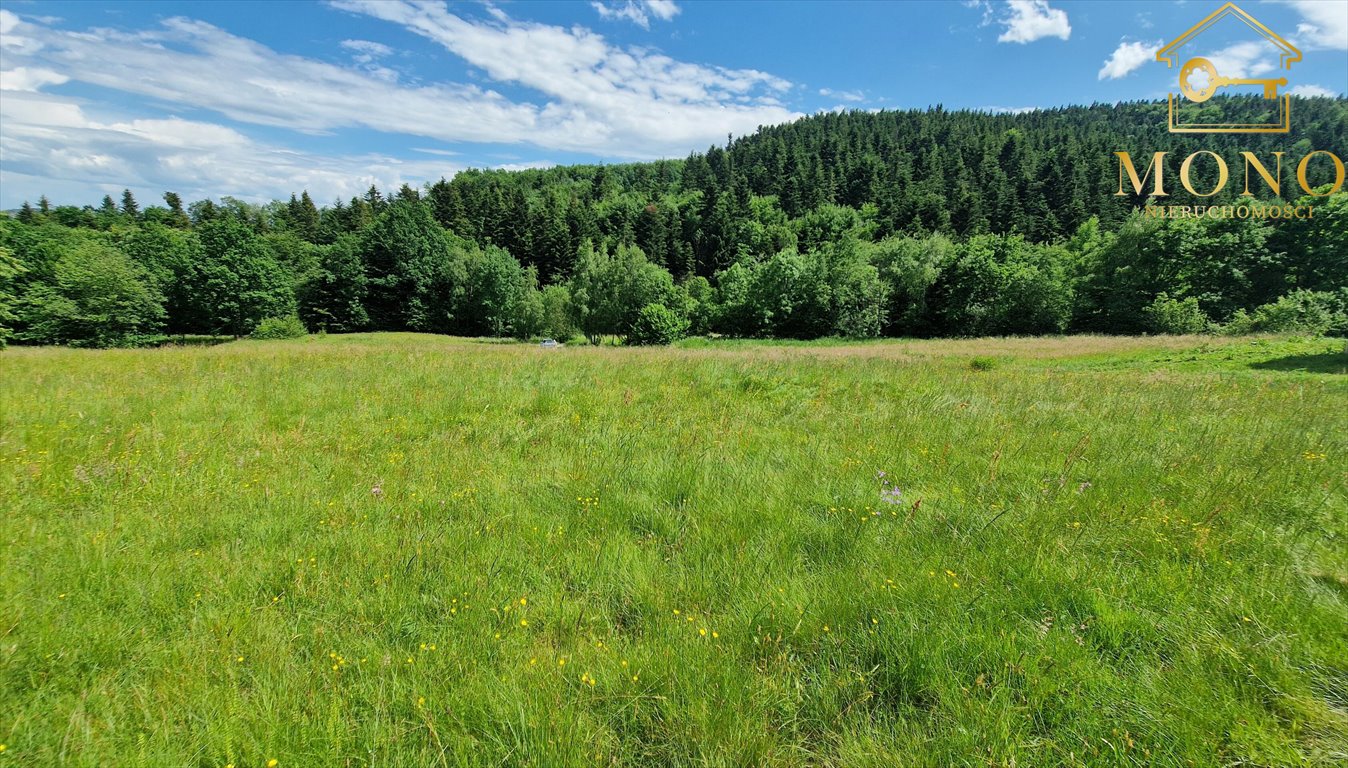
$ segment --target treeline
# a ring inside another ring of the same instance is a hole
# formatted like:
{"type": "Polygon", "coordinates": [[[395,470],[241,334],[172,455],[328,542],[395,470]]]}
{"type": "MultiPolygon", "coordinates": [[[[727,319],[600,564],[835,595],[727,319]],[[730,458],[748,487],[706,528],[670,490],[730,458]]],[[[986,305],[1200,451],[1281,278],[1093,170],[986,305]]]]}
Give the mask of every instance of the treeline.
{"type": "MultiPolygon", "coordinates": [[[[419,189],[379,190],[319,208],[306,192],[262,207],[227,198],[190,203],[166,192],[163,205],[141,206],[129,191],[98,206],[53,206],[44,198],[0,222],[0,339],[105,346],[148,342],[166,334],[251,334],[303,330],[411,330],[484,336],[625,336],[634,341],[661,342],[689,333],[808,338],[822,336],[1039,334],[1078,331],[1117,333],[1276,329],[1343,330],[1348,288],[1348,194],[1303,198],[1286,168],[1283,193],[1291,204],[1316,206],[1312,219],[1156,219],[1132,212],[1144,200],[1117,196],[1116,149],[1144,159],[1158,148],[1171,148],[1169,178],[1189,150],[1287,152],[1291,164],[1313,148],[1342,152],[1348,117],[1344,99],[1297,100],[1298,143],[1286,148],[1267,136],[1176,137],[1165,133],[1164,104],[1128,104],[999,116],[945,111],[826,114],[765,130],[679,161],[512,172],[468,171],[419,189]]],[[[1244,186],[1234,184],[1202,204],[1233,203],[1244,186]]],[[[1215,108],[1240,111],[1248,102],[1234,98],[1215,108]]],[[[1194,178],[1211,187],[1211,167],[1194,178]]],[[[1178,188],[1165,203],[1185,203],[1178,188]]]]}

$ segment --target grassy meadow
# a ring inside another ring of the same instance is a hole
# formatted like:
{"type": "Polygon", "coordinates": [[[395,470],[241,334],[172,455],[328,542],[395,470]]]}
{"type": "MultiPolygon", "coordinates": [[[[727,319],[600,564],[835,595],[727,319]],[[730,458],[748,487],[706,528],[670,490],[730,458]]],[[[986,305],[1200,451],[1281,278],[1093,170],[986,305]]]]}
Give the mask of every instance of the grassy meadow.
{"type": "Polygon", "coordinates": [[[542,348],[407,334],[384,334],[147,350],[11,349],[0,354],[0,768],[11,766],[626,766],[1343,765],[1348,758],[1348,363],[1341,340],[1089,337],[813,344],[702,342],[671,349],[542,348]]]}

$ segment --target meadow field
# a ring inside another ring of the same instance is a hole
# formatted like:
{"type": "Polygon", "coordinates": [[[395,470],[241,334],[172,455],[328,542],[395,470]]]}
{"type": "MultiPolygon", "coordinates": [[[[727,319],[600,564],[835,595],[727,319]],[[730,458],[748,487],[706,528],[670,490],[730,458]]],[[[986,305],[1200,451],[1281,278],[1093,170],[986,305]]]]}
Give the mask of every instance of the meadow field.
{"type": "Polygon", "coordinates": [[[544,348],[412,334],[375,334],[144,350],[9,349],[0,355],[0,766],[258,767],[359,766],[1332,766],[1348,760],[1348,360],[1342,340],[1214,337],[1004,339],[794,344],[694,341],[675,348],[544,348]]]}

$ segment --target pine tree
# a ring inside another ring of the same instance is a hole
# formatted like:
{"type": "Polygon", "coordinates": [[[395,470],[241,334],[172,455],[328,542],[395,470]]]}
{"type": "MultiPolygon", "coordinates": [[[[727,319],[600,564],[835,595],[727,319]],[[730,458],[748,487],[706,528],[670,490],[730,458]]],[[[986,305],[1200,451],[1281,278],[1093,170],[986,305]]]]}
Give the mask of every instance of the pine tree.
{"type": "Polygon", "coordinates": [[[181,197],[175,192],[168,191],[164,193],[164,199],[169,209],[171,218],[171,224],[176,227],[181,228],[187,228],[191,223],[183,207],[183,203],[181,197]]]}
{"type": "Polygon", "coordinates": [[[138,218],[140,212],[139,207],[132,193],[129,189],[124,189],[122,196],[122,201],[121,210],[127,216],[133,219],[138,218]]]}

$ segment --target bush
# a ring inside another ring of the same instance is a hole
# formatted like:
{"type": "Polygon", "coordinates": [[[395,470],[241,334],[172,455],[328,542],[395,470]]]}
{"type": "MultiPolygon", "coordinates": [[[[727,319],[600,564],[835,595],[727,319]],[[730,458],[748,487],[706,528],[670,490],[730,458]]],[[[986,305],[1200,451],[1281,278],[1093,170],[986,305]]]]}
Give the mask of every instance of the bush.
{"type": "Polygon", "coordinates": [[[1302,333],[1318,335],[1334,332],[1340,333],[1348,328],[1348,314],[1342,294],[1298,290],[1257,308],[1251,313],[1237,311],[1223,329],[1226,333],[1234,335],[1250,333],[1302,333]]]}
{"type": "Polygon", "coordinates": [[[996,366],[996,359],[982,356],[971,358],[969,365],[970,370],[977,372],[984,372],[993,370],[996,366]]]}
{"type": "Polygon", "coordinates": [[[685,337],[689,327],[688,320],[662,304],[654,303],[647,305],[640,310],[627,338],[627,343],[635,345],[668,345],[685,337]]]}
{"type": "Polygon", "coordinates": [[[301,320],[295,315],[280,317],[269,317],[262,320],[249,337],[255,339],[266,340],[289,339],[306,336],[308,332],[301,320]]]}
{"type": "Polygon", "coordinates": [[[1074,288],[1066,269],[1070,255],[1063,247],[1028,243],[1019,235],[976,235],[950,251],[947,262],[930,289],[928,310],[937,327],[954,336],[1035,335],[1061,333],[1068,327],[1074,303],[1074,288]]]}
{"type": "Polygon", "coordinates": [[[1212,323],[1200,307],[1196,298],[1190,297],[1180,300],[1169,297],[1167,293],[1161,292],[1152,303],[1143,309],[1144,322],[1149,331],[1159,334],[1191,334],[1204,333],[1210,329],[1212,323]]]}
{"type": "Polygon", "coordinates": [[[812,339],[835,335],[851,338],[878,337],[885,324],[888,288],[880,279],[878,270],[867,261],[867,255],[855,240],[849,239],[804,254],[789,248],[761,261],[741,260],[718,274],[720,300],[715,325],[718,330],[733,335],[783,338],[812,339]]]}

